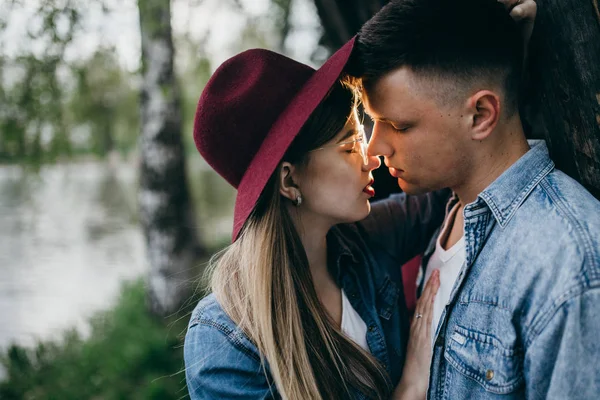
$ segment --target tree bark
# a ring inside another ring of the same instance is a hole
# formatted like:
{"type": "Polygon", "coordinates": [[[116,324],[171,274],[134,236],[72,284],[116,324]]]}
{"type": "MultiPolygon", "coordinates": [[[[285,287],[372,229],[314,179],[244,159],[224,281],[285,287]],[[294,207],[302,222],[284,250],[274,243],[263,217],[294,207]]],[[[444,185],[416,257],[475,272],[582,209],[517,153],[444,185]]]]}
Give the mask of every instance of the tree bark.
{"type": "MultiPolygon", "coordinates": [[[[584,185],[595,197],[600,199],[600,13],[599,0],[537,0],[538,12],[529,50],[526,86],[522,103],[522,115],[530,137],[545,139],[557,167],[584,185]]],[[[365,22],[385,4],[388,0],[314,0],[324,29],[321,44],[333,51],[340,47],[355,34],[365,22]]],[[[380,185],[378,196],[394,191],[394,183],[383,168],[375,171],[376,185],[380,185]]]]}
{"type": "Polygon", "coordinates": [[[526,121],[530,124],[532,137],[545,139],[550,149],[550,153],[558,168],[583,184],[595,197],[600,199],[600,11],[598,7],[598,0],[538,0],[538,13],[529,51],[530,62],[527,80],[531,86],[525,92],[524,113],[526,121]]]}
{"type": "Polygon", "coordinates": [[[324,31],[324,33],[321,39],[321,44],[333,51],[339,48],[358,32],[361,26],[367,21],[382,7],[387,4],[388,0],[314,0],[324,31]]]}
{"type": "Polygon", "coordinates": [[[174,72],[174,52],[171,28],[170,0],[138,0],[141,34],[143,83],[141,92],[140,183],[139,201],[141,224],[146,238],[149,267],[148,292],[148,307],[154,313],[163,316],[173,313],[189,298],[193,266],[201,250],[194,225],[194,217],[186,177],[183,145],[181,136],[182,122],[179,92],[174,72]]]}

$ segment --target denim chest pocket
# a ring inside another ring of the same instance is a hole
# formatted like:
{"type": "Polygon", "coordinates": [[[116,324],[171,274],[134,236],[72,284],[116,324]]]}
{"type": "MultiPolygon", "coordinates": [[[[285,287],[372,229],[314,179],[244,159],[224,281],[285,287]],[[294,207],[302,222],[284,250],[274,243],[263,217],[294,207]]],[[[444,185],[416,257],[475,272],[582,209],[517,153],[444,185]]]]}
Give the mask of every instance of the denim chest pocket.
{"type": "Polygon", "coordinates": [[[520,349],[503,345],[495,336],[467,329],[458,325],[448,332],[449,335],[445,352],[445,358],[456,370],[480,384],[487,391],[498,394],[506,394],[516,391],[524,382],[522,365],[523,357],[520,349]]]}

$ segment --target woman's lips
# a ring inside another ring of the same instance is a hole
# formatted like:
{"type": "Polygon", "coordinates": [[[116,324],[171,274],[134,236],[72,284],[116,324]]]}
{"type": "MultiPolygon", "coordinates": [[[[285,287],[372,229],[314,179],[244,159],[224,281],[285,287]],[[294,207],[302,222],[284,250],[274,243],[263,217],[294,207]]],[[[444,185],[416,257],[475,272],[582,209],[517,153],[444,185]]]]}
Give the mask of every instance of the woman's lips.
{"type": "Polygon", "coordinates": [[[371,180],[367,186],[363,189],[363,192],[367,194],[371,197],[372,197],[375,195],[375,191],[373,187],[371,186],[374,182],[374,179],[371,179],[371,180]]]}

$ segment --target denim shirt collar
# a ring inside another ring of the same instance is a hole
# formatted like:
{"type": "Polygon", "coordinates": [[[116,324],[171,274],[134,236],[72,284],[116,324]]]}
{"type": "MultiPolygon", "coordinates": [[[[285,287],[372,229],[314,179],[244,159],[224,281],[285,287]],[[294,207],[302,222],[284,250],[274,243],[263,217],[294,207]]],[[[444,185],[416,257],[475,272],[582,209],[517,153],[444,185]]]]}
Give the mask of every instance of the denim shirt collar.
{"type": "Polygon", "coordinates": [[[513,216],[515,212],[531,192],[545,176],[553,170],[554,164],[549,155],[546,143],[542,140],[529,140],[530,150],[524,155],[514,164],[510,167],[478,196],[482,200],[487,204],[496,220],[500,226],[505,227],[513,216]]]}
{"type": "Polygon", "coordinates": [[[351,261],[352,264],[358,264],[359,262],[356,257],[357,249],[351,249],[352,244],[347,241],[344,241],[337,227],[333,227],[328,233],[326,237],[328,249],[328,267],[335,281],[340,286],[342,282],[342,275],[345,269],[342,265],[347,266],[348,264],[344,263],[344,259],[351,261]]]}

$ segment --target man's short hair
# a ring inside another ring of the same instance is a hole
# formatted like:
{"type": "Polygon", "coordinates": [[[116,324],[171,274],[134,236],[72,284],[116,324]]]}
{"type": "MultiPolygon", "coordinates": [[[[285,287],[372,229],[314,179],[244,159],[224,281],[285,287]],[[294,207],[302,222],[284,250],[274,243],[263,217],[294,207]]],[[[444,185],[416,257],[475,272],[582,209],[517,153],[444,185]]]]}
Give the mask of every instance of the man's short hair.
{"type": "Polygon", "coordinates": [[[370,85],[390,72],[402,67],[408,67],[415,73],[444,86],[452,93],[459,93],[461,88],[471,89],[476,85],[497,83],[504,89],[505,101],[509,115],[518,109],[518,99],[523,59],[523,44],[518,26],[497,0],[392,0],[361,28],[349,72],[362,78],[362,82],[367,91],[370,85]]]}

